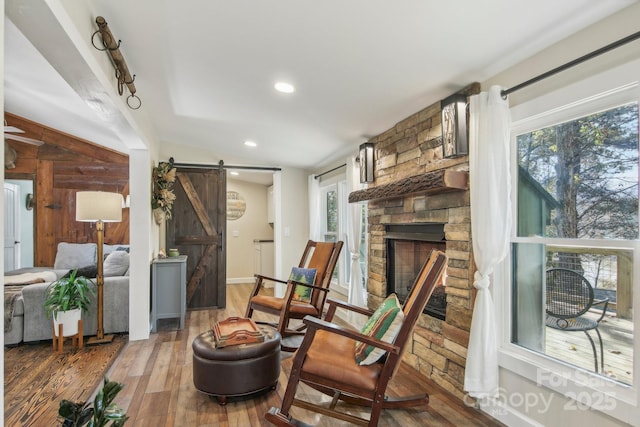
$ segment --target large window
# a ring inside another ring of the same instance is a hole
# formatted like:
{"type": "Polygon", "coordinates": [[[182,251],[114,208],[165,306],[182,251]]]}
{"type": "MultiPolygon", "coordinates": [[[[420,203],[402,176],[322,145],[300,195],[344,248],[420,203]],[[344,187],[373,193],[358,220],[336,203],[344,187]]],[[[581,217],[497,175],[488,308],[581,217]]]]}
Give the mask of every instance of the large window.
{"type": "Polygon", "coordinates": [[[516,242],[513,249],[515,302],[513,340],[526,347],[628,384],[632,384],[633,341],[632,302],[633,253],[629,247],[611,247],[611,240],[632,241],[638,239],[638,103],[633,102],[516,135],[518,168],[517,231],[519,237],[533,236],[537,242],[516,242]]]}
{"type": "Polygon", "coordinates": [[[532,367],[531,379],[553,389],[566,391],[568,383],[577,390],[586,386],[588,400],[585,404],[595,409],[604,409],[593,396],[607,396],[608,409],[615,413],[623,407],[622,400],[610,400],[637,394],[638,379],[637,368],[638,356],[634,350],[635,331],[638,322],[634,312],[634,300],[640,291],[638,276],[640,240],[638,137],[639,120],[638,101],[640,93],[631,72],[609,71],[610,78],[595,77],[512,109],[512,183],[515,218],[509,271],[511,288],[506,306],[510,306],[509,354],[514,357],[503,364],[525,373],[525,365],[532,367]],[[544,381],[540,379],[540,372],[554,373],[564,380],[544,381]],[[583,378],[592,378],[592,382],[585,383],[583,378]]]}

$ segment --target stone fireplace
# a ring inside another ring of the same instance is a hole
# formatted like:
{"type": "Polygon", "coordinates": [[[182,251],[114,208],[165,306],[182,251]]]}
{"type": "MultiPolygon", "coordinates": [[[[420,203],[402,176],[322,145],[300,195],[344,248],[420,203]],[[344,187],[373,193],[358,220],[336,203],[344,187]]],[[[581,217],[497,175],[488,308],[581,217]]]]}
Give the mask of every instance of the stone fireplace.
{"type": "MultiPolygon", "coordinates": [[[[371,139],[375,148],[375,181],[365,189],[350,194],[349,202],[368,201],[369,265],[367,287],[369,308],[375,309],[389,293],[389,282],[398,274],[406,274],[411,285],[415,278],[414,267],[424,261],[431,245],[447,253],[448,259],[446,285],[439,297],[447,302],[443,306],[444,313],[428,312],[422,315],[414,332],[411,346],[404,356],[404,361],[460,398],[464,397],[463,386],[474,294],[472,283],[473,274],[468,173],[468,156],[442,159],[440,103],[436,103],[397,123],[394,127],[371,139]],[[415,239],[407,235],[416,227],[424,227],[416,234],[431,235],[431,239],[415,239]],[[398,241],[413,241],[404,249],[404,255],[397,256],[398,241]]],[[[465,93],[470,95],[480,90],[478,86],[465,93]]]]}

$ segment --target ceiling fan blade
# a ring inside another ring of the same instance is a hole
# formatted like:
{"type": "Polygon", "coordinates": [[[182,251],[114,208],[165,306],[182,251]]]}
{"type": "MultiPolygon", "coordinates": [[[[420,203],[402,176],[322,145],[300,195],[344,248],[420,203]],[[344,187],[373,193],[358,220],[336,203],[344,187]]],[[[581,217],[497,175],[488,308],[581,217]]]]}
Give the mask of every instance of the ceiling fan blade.
{"type": "Polygon", "coordinates": [[[39,146],[43,145],[44,143],[45,142],[34,139],[17,135],[9,134],[5,134],[5,138],[34,145],[39,146]]]}
{"type": "Polygon", "coordinates": [[[4,128],[4,132],[20,133],[24,133],[24,131],[23,130],[13,126],[9,126],[5,125],[4,128]]]}

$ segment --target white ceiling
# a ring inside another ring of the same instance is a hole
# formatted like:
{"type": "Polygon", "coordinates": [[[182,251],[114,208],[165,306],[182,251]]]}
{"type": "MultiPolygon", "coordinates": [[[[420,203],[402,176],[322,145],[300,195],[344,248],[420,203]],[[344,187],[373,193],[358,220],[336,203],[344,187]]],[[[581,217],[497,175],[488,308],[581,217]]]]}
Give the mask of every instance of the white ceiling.
{"type": "MultiPolygon", "coordinates": [[[[633,0],[463,0],[453,1],[431,0],[260,0],[213,1],[209,0],[87,0],[92,16],[104,16],[115,36],[122,40],[121,50],[133,75],[143,105],[134,118],[143,116],[161,142],[195,147],[228,164],[321,168],[354,153],[358,145],[411,114],[475,81],[481,82],[563,38],[633,3],[633,0]],[[276,80],[287,80],[296,86],[296,92],[287,96],[272,89],[276,80]],[[248,138],[259,145],[251,150],[242,144],[248,138]]],[[[47,59],[64,48],[47,46],[47,36],[40,34],[52,23],[35,12],[35,3],[45,4],[45,0],[6,0],[7,15],[15,24],[5,22],[5,110],[126,152],[116,127],[107,125],[116,113],[102,103],[108,91],[81,76],[71,82],[73,73],[65,73],[66,82],[30,43],[34,43],[47,59]]],[[[65,0],[47,0],[47,4],[73,4],[65,0]]],[[[88,33],[85,42],[92,49],[88,33]]]]}

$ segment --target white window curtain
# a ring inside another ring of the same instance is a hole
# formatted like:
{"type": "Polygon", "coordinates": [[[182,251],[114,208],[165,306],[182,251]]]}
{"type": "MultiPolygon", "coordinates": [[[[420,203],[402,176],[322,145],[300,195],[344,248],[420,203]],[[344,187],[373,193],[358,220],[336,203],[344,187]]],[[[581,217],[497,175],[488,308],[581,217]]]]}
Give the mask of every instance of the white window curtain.
{"type": "MultiPolygon", "coordinates": [[[[350,255],[350,268],[349,293],[348,302],[351,304],[364,307],[366,303],[364,292],[362,285],[362,274],[360,266],[360,245],[362,238],[362,205],[359,203],[349,203],[347,210],[347,244],[350,255]]],[[[348,194],[361,189],[359,164],[354,156],[346,160],[347,168],[346,174],[348,194]]]]}
{"type": "Polygon", "coordinates": [[[320,199],[320,183],[318,178],[317,180],[314,174],[308,176],[309,214],[309,239],[316,241],[322,241],[321,220],[322,216],[320,210],[321,206],[320,199]]]}
{"type": "Polygon", "coordinates": [[[498,339],[494,307],[490,287],[490,278],[496,265],[504,259],[508,252],[511,223],[509,147],[510,133],[510,115],[508,102],[501,97],[501,87],[493,86],[488,93],[484,92],[471,97],[470,101],[469,156],[471,217],[473,248],[473,255],[477,269],[474,279],[474,286],[477,292],[473,314],[465,373],[464,389],[473,397],[478,398],[496,396],[498,391],[498,339]]]}

